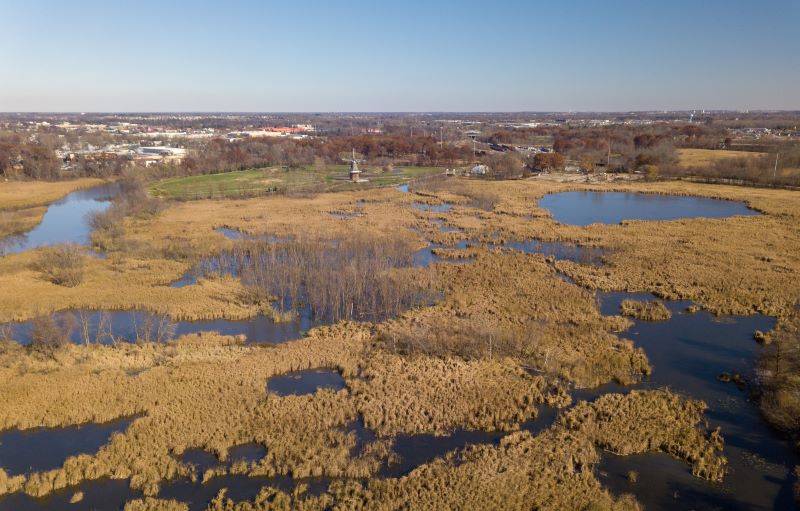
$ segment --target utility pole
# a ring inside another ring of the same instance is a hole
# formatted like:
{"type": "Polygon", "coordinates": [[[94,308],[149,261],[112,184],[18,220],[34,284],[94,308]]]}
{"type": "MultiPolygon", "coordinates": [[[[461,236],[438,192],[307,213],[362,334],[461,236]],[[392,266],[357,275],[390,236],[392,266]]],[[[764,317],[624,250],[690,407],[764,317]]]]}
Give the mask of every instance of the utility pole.
{"type": "Polygon", "coordinates": [[[440,127],[440,148],[443,147],[443,127],[440,127]]]}
{"type": "Polygon", "coordinates": [[[610,168],[610,159],[611,153],[610,140],[607,139],[607,145],[608,149],[607,158],[607,166],[606,170],[608,171],[610,168]]]}

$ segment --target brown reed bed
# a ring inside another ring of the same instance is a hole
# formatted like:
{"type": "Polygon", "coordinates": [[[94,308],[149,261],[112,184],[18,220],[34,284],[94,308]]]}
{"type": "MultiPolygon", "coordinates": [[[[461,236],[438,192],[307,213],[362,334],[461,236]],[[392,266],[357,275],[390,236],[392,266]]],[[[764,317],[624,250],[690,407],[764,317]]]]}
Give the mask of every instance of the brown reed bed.
{"type": "Polygon", "coordinates": [[[645,321],[662,321],[670,319],[672,315],[669,309],[661,301],[641,301],[626,299],[621,302],[620,307],[620,311],[622,315],[645,321]]]}

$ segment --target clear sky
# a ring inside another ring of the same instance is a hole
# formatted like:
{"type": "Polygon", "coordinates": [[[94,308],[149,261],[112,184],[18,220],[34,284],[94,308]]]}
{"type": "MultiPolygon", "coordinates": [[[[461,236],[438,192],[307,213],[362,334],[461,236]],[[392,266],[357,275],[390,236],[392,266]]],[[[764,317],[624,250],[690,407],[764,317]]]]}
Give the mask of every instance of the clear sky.
{"type": "Polygon", "coordinates": [[[554,111],[696,109],[800,109],[800,0],[498,0],[492,1],[272,0],[161,0],[0,0],[0,111],[554,111]]]}

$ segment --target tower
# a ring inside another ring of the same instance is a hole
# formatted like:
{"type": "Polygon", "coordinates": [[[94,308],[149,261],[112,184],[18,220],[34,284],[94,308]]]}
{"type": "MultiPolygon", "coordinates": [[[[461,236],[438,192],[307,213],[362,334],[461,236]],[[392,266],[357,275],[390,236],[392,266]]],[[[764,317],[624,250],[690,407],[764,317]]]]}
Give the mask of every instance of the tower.
{"type": "Polygon", "coordinates": [[[351,182],[359,182],[360,178],[361,170],[359,170],[355,156],[355,151],[353,147],[353,152],[351,161],[350,166],[349,175],[351,182]]]}

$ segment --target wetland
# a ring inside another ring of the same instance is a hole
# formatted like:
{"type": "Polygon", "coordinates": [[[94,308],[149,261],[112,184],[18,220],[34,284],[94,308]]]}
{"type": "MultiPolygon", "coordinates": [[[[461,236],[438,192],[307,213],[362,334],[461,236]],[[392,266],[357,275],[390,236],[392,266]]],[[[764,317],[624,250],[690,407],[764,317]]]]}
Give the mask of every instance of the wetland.
{"type": "MultiPolygon", "coordinates": [[[[638,183],[597,188],[537,181],[483,182],[455,178],[433,190],[413,186],[291,197],[167,202],[151,213],[124,215],[111,243],[102,237],[103,258],[87,257],[83,280],[70,287],[44,280],[34,263],[45,245],[71,241],[90,245],[96,235],[87,224],[79,240],[47,237],[0,260],[0,299],[5,299],[0,357],[0,509],[67,509],[79,491],[84,504],[147,509],[267,509],[277,504],[304,509],[387,507],[546,509],[792,509],[797,459],[789,433],[772,427],[759,410],[760,359],[773,353],[754,333],[767,339],[795,322],[800,298],[800,199],[793,192],[683,183],[638,183]],[[42,344],[44,317],[51,317],[65,342],[42,344]],[[97,290],[110,286],[116,291],[113,301],[97,290]]],[[[107,208],[109,194],[88,199],[94,207],[107,208]]]]}

